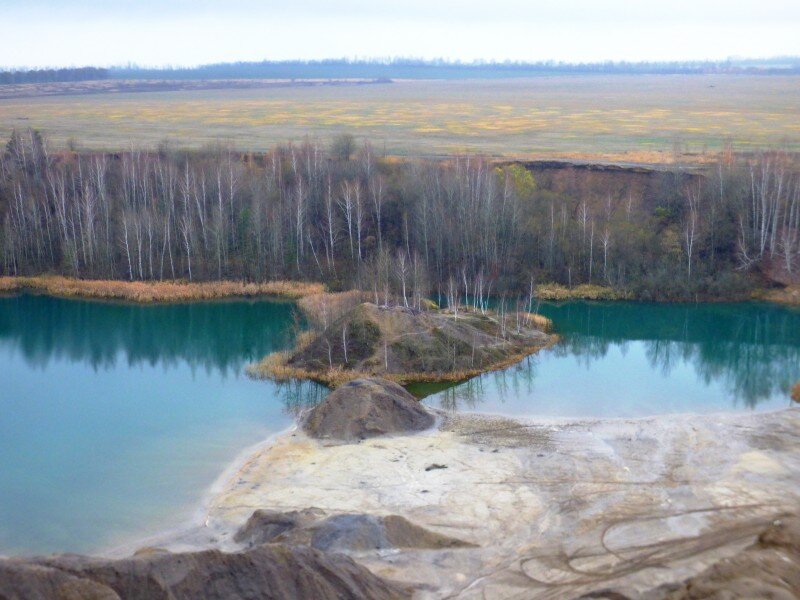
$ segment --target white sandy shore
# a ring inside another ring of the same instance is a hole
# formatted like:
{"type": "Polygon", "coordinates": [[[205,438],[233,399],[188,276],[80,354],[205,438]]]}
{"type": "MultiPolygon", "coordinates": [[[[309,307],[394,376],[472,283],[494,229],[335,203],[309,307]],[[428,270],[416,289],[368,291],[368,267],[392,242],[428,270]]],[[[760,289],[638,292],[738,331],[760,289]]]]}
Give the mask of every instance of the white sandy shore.
{"type": "Polygon", "coordinates": [[[326,515],[345,513],[398,514],[423,527],[476,544],[477,548],[433,550],[387,550],[355,553],[354,557],[380,575],[417,585],[419,598],[571,597],[602,586],[637,594],[660,583],[680,580],[749,543],[757,531],[778,514],[800,509],[800,408],[768,413],[703,415],[667,415],[636,419],[588,420],[522,420],[476,415],[443,416],[435,429],[415,435],[376,438],[351,445],[317,441],[294,427],[250,449],[218,479],[194,525],[144,542],[178,551],[211,546],[234,550],[233,534],[257,508],[285,511],[318,508],[326,515]],[[448,468],[425,470],[434,463],[448,468]]]}

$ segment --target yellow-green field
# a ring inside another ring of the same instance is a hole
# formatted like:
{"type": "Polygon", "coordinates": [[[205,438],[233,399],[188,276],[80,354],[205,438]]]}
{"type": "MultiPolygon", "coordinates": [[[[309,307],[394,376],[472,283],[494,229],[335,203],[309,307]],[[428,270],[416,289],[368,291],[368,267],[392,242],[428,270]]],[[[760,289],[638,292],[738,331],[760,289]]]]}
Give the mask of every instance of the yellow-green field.
{"type": "Polygon", "coordinates": [[[264,150],[279,142],[302,139],[307,136],[325,141],[342,131],[372,140],[377,150],[399,155],[412,154],[434,155],[467,151],[502,156],[537,157],[603,157],[641,162],[669,161],[676,151],[692,153],[716,152],[728,141],[740,150],[778,146],[800,151],[800,77],[796,76],[565,76],[518,80],[401,81],[389,84],[330,87],[292,87],[252,90],[210,90],[82,95],[0,100],[0,135],[7,136],[13,127],[41,128],[56,145],[74,137],[82,147],[108,150],[152,146],[167,138],[179,146],[198,146],[220,140],[244,150],[264,150]]]}

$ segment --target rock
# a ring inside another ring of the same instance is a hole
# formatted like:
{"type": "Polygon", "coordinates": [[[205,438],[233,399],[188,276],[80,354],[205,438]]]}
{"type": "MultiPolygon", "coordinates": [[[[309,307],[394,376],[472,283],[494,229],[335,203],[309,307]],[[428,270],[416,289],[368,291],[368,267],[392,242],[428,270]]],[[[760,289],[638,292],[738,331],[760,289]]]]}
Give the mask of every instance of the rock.
{"type": "Polygon", "coordinates": [[[424,430],[434,425],[434,417],[410,394],[399,385],[379,378],[366,378],[352,381],[336,389],[320,404],[309,412],[302,424],[304,430],[311,436],[317,438],[328,438],[351,441],[388,434],[424,430]]]}
{"type": "Polygon", "coordinates": [[[112,588],[100,582],[68,573],[57,568],[25,562],[18,559],[0,560],[0,599],[5,600],[120,600],[121,596],[112,588]]]}
{"type": "Polygon", "coordinates": [[[434,470],[438,470],[447,469],[447,465],[432,463],[432,464],[428,466],[423,469],[427,472],[434,470]]]}
{"type": "Polygon", "coordinates": [[[279,600],[299,598],[330,599],[392,599],[409,597],[409,591],[375,575],[346,556],[334,554],[326,554],[311,548],[291,547],[279,544],[267,544],[243,552],[229,553],[213,550],[184,553],[158,553],[117,560],[110,560],[73,555],[28,559],[8,559],[0,561],[0,598],[12,600],[158,600],[210,599],[279,600]]]}
{"type": "Polygon", "coordinates": [[[792,516],[777,520],[760,535],[755,543],[731,558],[723,559],[697,575],[677,585],[660,586],[643,596],[650,600],[692,600],[726,598],[771,598],[776,600],[800,598],[800,517],[792,516]]]}

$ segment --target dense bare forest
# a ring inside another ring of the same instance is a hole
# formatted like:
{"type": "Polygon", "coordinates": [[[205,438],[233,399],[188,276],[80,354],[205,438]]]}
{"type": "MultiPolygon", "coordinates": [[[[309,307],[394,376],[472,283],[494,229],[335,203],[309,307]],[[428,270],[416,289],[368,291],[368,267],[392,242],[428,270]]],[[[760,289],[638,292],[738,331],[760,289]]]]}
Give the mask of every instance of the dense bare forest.
{"type": "Polygon", "coordinates": [[[0,159],[0,271],[8,275],[58,272],[78,277],[136,280],[303,279],[326,281],[333,289],[356,286],[382,294],[395,293],[411,303],[426,295],[527,293],[532,284],[555,281],[570,286],[585,283],[608,285],[643,299],[731,298],[746,295],[753,287],[793,281],[800,266],[800,172],[790,156],[775,152],[737,157],[731,154],[699,174],[678,168],[649,174],[646,185],[585,186],[571,190],[543,184],[538,175],[521,164],[497,164],[474,155],[443,160],[397,160],[378,157],[368,142],[358,147],[350,136],[340,136],[330,146],[312,141],[279,147],[266,154],[243,154],[220,146],[190,153],[168,149],[114,154],[80,153],[50,149],[40,133],[27,131],[13,133],[0,159]]]}

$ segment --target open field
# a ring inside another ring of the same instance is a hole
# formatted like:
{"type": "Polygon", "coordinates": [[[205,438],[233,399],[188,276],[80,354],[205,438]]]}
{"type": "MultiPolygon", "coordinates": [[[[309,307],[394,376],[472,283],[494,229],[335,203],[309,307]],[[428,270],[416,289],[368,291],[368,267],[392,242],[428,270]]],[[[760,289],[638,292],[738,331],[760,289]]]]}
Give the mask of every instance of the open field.
{"type": "Polygon", "coordinates": [[[8,84],[0,85],[0,100],[50,96],[139,93],[144,92],[169,92],[182,91],[256,89],[283,87],[310,87],[348,85],[361,85],[381,83],[377,80],[352,79],[346,80],[271,80],[249,79],[209,80],[125,80],[107,79],[105,80],[20,84],[8,84]]]}
{"type": "Polygon", "coordinates": [[[232,141],[241,150],[264,150],[279,142],[315,137],[324,141],[344,130],[373,141],[378,151],[400,155],[413,154],[433,155],[468,151],[500,156],[531,157],[599,158],[650,163],[671,161],[677,149],[686,154],[716,152],[728,141],[741,150],[780,145],[800,151],[800,76],[664,75],[583,76],[493,80],[410,81],[363,86],[287,87],[79,95],[0,100],[0,135],[7,136],[13,127],[41,128],[59,145],[74,137],[82,147],[97,149],[150,147],[167,138],[179,145],[196,147],[217,141],[232,141]]]}

